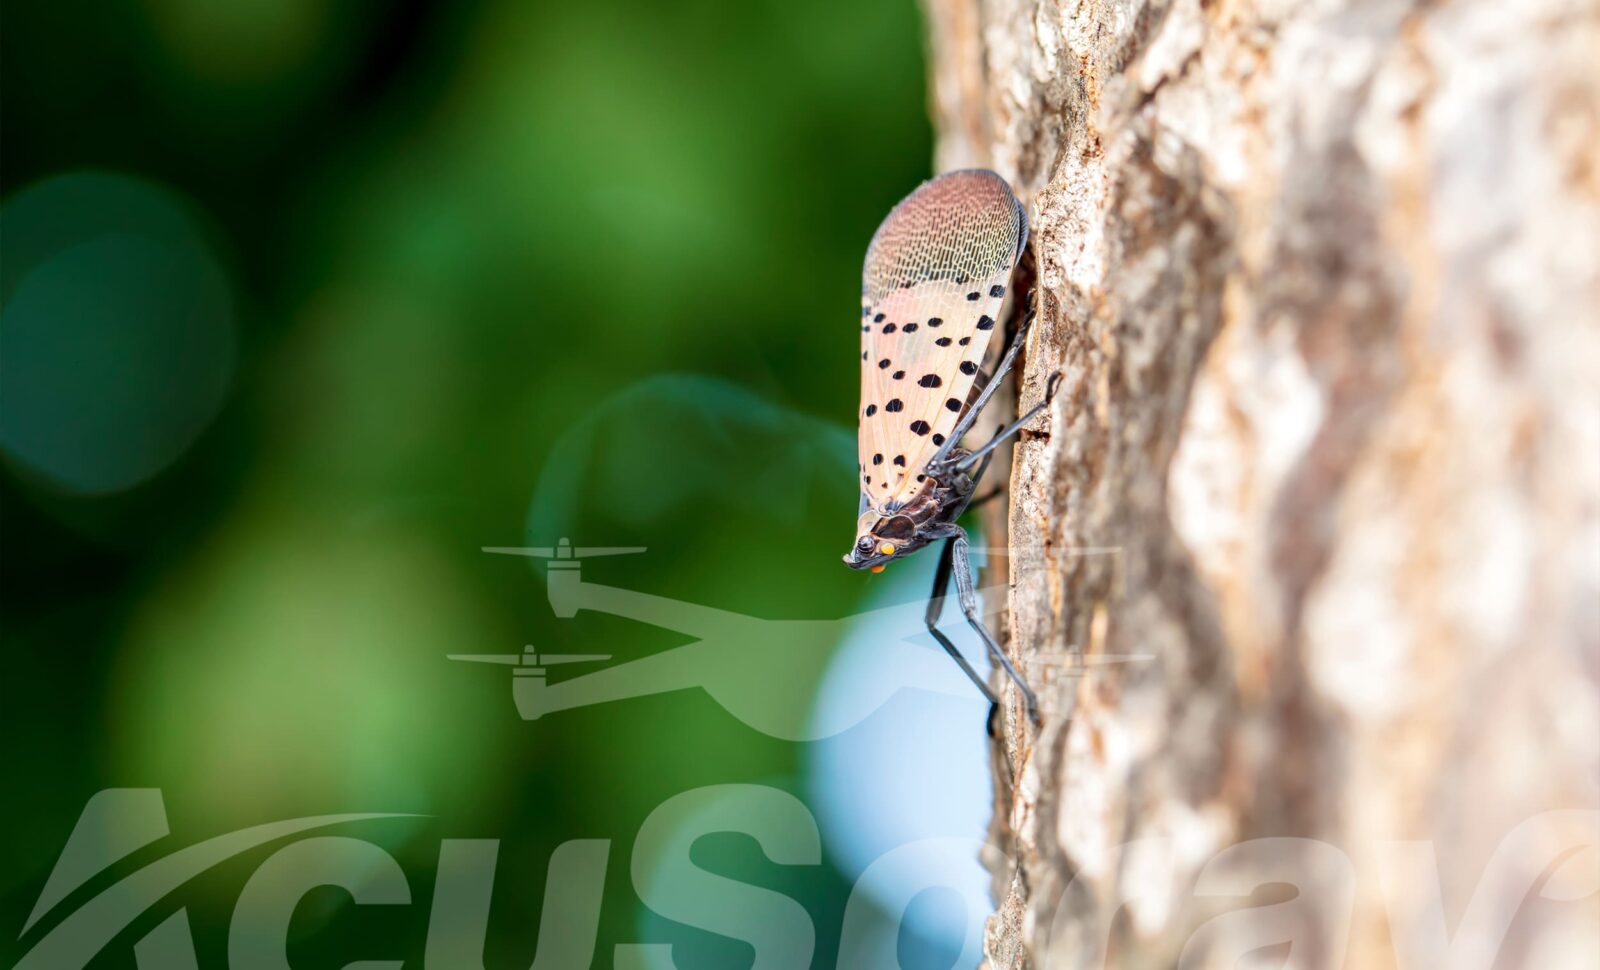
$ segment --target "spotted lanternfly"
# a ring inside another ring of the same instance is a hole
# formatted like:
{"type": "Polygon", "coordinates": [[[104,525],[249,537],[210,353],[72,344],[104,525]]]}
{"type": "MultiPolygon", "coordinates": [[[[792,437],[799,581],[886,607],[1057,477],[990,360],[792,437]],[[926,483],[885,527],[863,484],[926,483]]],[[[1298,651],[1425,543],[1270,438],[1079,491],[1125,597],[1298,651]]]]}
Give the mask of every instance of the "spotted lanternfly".
{"type": "Polygon", "coordinates": [[[928,629],[994,705],[998,699],[936,625],[952,573],[963,613],[1024,696],[1030,716],[1037,719],[1037,700],[979,618],[966,533],[955,521],[968,506],[993,448],[1047,406],[1056,382],[1052,377],[1045,401],[973,452],[959,443],[1012,366],[1033,318],[1030,311],[990,380],[977,389],[979,371],[999,322],[1012,273],[1027,243],[1027,216],[1004,179],[988,170],[964,170],[943,175],[923,184],[897,205],[879,227],[868,248],[862,277],[862,387],[858,445],[861,496],[855,543],[843,560],[852,568],[878,570],[934,541],[945,540],[926,617],[928,629]]]}

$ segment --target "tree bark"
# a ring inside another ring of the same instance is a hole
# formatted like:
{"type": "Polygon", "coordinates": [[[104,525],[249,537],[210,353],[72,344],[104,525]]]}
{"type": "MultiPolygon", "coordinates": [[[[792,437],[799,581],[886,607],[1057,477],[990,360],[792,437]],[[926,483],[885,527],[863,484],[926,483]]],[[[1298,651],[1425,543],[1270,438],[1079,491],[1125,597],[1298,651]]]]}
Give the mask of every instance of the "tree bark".
{"type": "Polygon", "coordinates": [[[1018,404],[1036,403],[1051,372],[1065,378],[1052,408],[1017,445],[1011,478],[1010,649],[1039,691],[1046,715],[1036,731],[1010,706],[996,754],[997,802],[990,862],[998,903],[984,942],[990,967],[1231,965],[1259,926],[1217,914],[1284,902],[1293,943],[1255,954],[1299,967],[1600,966],[1600,814],[1600,226],[1600,11],[1595,0],[927,0],[939,169],[990,166],[1011,180],[1030,212],[1039,317],[1028,345],[1018,404]]]}

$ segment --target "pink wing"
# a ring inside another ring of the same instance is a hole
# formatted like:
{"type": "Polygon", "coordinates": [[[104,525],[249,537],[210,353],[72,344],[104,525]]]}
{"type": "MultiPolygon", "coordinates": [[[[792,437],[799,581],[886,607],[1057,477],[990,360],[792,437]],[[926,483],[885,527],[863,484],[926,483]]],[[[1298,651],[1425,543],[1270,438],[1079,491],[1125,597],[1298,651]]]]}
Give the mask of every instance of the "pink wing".
{"type": "Polygon", "coordinates": [[[1026,217],[1004,179],[986,170],[967,170],[946,174],[923,184],[897,206],[882,223],[869,246],[863,273],[862,388],[858,448],[863,494],[870,508],[887,513],[907,503],[926,486],[925,466],[945,442],[965,408],[979,367],[996,332],[1011,273],[1026,243],[1026,217]]]}

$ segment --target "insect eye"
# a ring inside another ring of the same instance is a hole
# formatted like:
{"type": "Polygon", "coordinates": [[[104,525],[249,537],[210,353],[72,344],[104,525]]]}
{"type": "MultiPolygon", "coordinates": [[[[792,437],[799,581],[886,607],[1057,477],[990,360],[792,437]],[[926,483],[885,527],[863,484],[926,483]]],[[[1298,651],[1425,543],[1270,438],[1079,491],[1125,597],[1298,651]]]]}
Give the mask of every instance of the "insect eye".
{"type": "Polygon", "coordinates": [[[869,554],[873,551],[875,543],[874,539],[870,536],[864,536],[859,539],[857,547],[860,552],[869,554]]]}

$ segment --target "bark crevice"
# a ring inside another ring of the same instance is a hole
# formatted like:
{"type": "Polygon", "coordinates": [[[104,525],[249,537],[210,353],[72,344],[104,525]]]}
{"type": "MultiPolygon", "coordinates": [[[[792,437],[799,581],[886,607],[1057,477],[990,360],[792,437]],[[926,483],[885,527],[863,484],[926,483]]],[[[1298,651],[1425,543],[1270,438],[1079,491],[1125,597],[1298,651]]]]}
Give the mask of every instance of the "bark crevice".
{"type": "MultiPolygon", "coordinates": [[[[1424,874],[1379,887],[1373,859],[1390,840],[1431,840],[1446,899],[1469,899],[1493,850],[1517,824],[1549,808],[1600,808],[1600,244],[1599,4],[1594,0],[1416,2],[1336,0],[1315,4],[1238,0],[927,0],[939,169],[990,166],[1011,180],[1030,211],[1038,311],[1016,394],[1019,409],[1039,400],[1050,373],[1064,375],[1052,409],[1015,444],[1009,509],[987,525],[1010,534],[1008,648],[1039,690],[1047,714],[1037,734],[1007,710],[989,858],[998,906],[985,938],[991,967],[1228,964],[1241,924],[1208,920],[1239,905],[1195,896],[1205,866],[1250,839],[1299,836],[1337,851],[1279,854],[1305,865],[1297,967],[1445,965],[1447,955],[1400,900],[1428,898],[1424,874]],[[1347,917],[1325,900],[1340,881],[1340,853],[1359,873],[1347,917]]],[[[1540,930],[1599,946],[1593,901],[1585,911],[1541,909],[1507,938],[1505,960],[1534,953],[1540,930]]]]}

